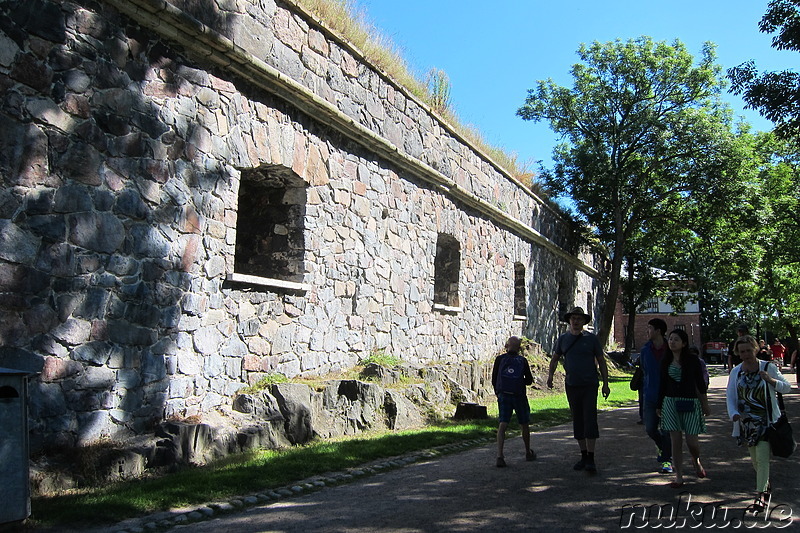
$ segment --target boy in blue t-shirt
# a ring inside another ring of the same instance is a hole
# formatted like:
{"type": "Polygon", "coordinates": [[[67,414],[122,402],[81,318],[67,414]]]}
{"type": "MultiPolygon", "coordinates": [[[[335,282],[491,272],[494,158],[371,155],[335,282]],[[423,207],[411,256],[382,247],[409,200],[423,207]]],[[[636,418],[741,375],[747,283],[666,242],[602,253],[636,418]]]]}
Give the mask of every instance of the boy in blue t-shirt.
{"type": "Polygon", "coordinates": [[[537,456],[530,446],[530,409],[528,401],[526,386],[533,384],[533,377],[527,359],[519,354],[521,347],[521,338],[512,335],[505,344],[506,353],[496,357],[493,368],[491,380],[498,399],[499,423],[497,434],[497,467],[505,467],[504,450],[505,433],[513,412],[515,411],[522,430],[522,437],[525,448],[526,460],[531,462],[537,456]]]}

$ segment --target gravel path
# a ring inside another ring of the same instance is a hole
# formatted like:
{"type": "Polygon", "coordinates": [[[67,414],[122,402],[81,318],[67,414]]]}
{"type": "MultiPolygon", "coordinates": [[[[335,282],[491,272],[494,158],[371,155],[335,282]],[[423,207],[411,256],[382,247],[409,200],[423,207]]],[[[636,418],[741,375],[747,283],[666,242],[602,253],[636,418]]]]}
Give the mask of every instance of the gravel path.
{"type": "MultiPolygon", "coordinates": [[[[506,442],[507,468],[495,468],[495,444],[484,441],[456,454],[417,456],[357,472],[352,480],[331,479],[318,486],[299,486],[287,489],[286,495],[264,494],[226,504],[211,505],[183,513],[176,526],[176,514],[120,524],[108,531],[145,531],[153,529],[197,533],[226,531],[247,532],[390,532],[565,531],[611,531],[670,527],[725,530],[743,530],[761,527],[800,531],[800,452],[789,459],[772,459],[773,502],[771,520],[744,514],[744,508],[752,501],[755,478],[746,450],[736,446],[725,411],[724,392],[727,376],[712,377],[710,396],[712,414],[708,421],[708,433],[701,436],[702,461],[710,477],[700,480],[689,474],[681,491],[667,487],[673,476],[656,473],[655,448],[638,422],[636,407],[601,413],[596,476],[571,469],[579,455],[568,425],[533,434],[532,442],[539,459],[526,463],[519,436],[506,442]]],[[[797,420],[795,434],[800,435],[800,398],[795,390],[785,397],[790,419],[797,420]]]]}

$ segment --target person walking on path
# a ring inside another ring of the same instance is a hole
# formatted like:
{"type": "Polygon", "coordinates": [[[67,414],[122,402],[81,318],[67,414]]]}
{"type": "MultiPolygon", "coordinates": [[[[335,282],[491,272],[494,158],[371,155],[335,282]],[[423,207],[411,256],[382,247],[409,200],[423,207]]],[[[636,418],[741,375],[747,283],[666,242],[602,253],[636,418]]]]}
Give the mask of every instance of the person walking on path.
{"type": "Polygon", "coordinates": [[[781,343],[780,339],[776,337],[773,342],[770,348],[772,353],[772,359],[779,368],[784,365],[784,358],[786,350],[786,347],[781,343]]]}
{"type": "Polygon", "coordinates": [[[773,360],[773,355],[771,350],[766,344],[765,340],[761,339],[759,342],[759,348],[756,354],[757,359],[765,361],[769,361],[773,360]]]}
{"type": "MultiPolygon", "coordinates": [[[[636,428],[637,412],[634,405],[597,413],[604,441],[613,435],[614,453],[603,454],[597,465],[614,477],[564,480],[564,441],[572,436],[572,424],[554,426],[532,435],[538,457],[534,462],[509,463],[509,468],[492,468],[497,446],[477,438],[472,448],[450,443],[436,456],[411,452],[408,463],[387,457],[356,467],[367,474],[346,480],[337,480],[338,473],[352,473],[352,469],[332,466],[327,474],[292,481],[285,487],[309,487],[301,493],[248,504],[244,494],[237,494],[233,512],[216,511],[198,521],[190,523],[191,533],[257,533],[267,531],[311,533],[426,531],[478,533],[488,529],[512,532],[615,532],[700,531],[778,532],[799,530],[800,490],[793,490],[800,475],[800,460],[784,460],[770,473],[773,486],[782,487],[779,504],[773,499],[769,520],[745,515],[745,508],[752,503],[752,476],[738,466],[745,457],[734,439],[721,437],[730,433],[730,422],[724,415],[707,418],[708,433],[701,437],[706,468],[708,459],[721,466],[713,473],[713,480],[695,488],[665,492],[664,476],[643,468],[641,454],[629,453],[650,446],[650,437],[636,428]],[[325,479],[325,488],[311,487],[318,479],[325,479]]],[[[135,519],[101,531],[148,531],[147,523],[180,520],[170,533],[187,533],[186,508],[135,519]]],[[[727,373],[712,372],[709,400],[712,413],[725,412],[727,373]]],[[[787,409],[800,410],[800,395],[786,394],[787,409]]],[[[222,497],[210,494],[208,502],[197,504],[197,508],[207,512],[222,497]]],[[[63,533],[87,533],[86,527],[76,523],[74,527],[57,529],[63,533]]],[[[114,521],[113,513],[106,513],[100,520],[114,521]]],[[[256,492],[262,496],[269,492],[265,486],[256,492]]]]}
{"type": "Polygon", "coordinates": [[[521,338],[512,335],[505,344],[506,353],[496,357],[492,373],[492,381],[498,401],[499,423],[497,434],[497,454],[496,467],[505,467],[504,448],[505,434],[513,412],[516,412],[517,418],[522,430],[522,439],[524,444],[526,461],[531,461],[537,458],[530,445],[530,409],[528,401],[526,387],[533,383],[533,377],[527,359],[520,354],[521,346],[521,338]]]}
{"type": "Polygon", "coordinates": [[[643,371],[643,419],[646,433],[656,445],[660,473],[668,474],[673,472],[671,438],[669,433],[660,429],[660,418],[657,413],[661,381],[661,364],[668,349],[665,337],[667,330],[667,325],[665,321],[655,317],[649,321],[647,327],[648,341],[641,349],[640,361],[643,371]]]}
{"type": "Polygon", "coordinates": [[[734,347],[742,362],[731,371],[726,389],[727,411],[733,425],[732,435],[737,438],[738,444],[747,446],[756,475],[756,496],[754,504],[749,507],[754,512],[761,512],[765,510],[770,499],[771,489],[769,478],[770,443],[764,438],[767,428],[776,422],[781,414],[776,393],[789,393],[791,386],[776,365],[756,359],[758,344],[752,336],[746,335],[736,340],[734,347]]]}
{"type": "Polygon", "coordinates": [[[706,472],[700,461],[700,450],[698,434],[706,432],[706,424],[704,416],[709,414],[707,395],[708,386],[704,377],[699,357],[690,351],[688,336],[684,330],[676,329],[670,333],[667,341],[669,349],[662,362],[661,371],[661,384],[658,403],[658,413],[661,418],[661,430],[669,432],[672,445],[672,455],[675,480],[669,484],[671,488],[679,488],[683,486],[683,445],[684,435],[692,460],[697,478],[706,478],[706,472]]]}
{"type": "Polygon", "coordinates": [[[566,376],[565,389],[573,421],[573,434],[579,445],[581,458],[574,466],[575,470],[585,470],[591,473],[596,472],[595,455],[595,444],[599,434],[597,419],[597,393],[599,385],[598,369],[603,382],[602,393],[604,398],[609,397],[608,370],[604,353],[597,337],[583,329],[592,319],[580,306],[563,315],[562,321],[569,323],[569,329],[556,340],[549,368],[547,386],[552,389],[554,374],[560,360],[563,356],[566,376]]]}

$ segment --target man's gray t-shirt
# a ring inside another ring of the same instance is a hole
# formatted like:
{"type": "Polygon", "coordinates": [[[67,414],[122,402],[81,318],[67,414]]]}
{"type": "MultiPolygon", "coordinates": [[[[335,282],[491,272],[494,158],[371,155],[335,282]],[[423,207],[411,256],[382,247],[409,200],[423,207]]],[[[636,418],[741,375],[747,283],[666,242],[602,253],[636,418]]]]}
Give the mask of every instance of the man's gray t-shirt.
{"type": "Polygon", "coordinates": [[[554,354],[561,354],[566,374],[566,385],[573,386],[596,386],[600,383],[596,361],[604,356],[602,348],[596,335],[588,332],[582,332],[581,336],[576,341],[576,336],[567,332],[559,337],[553,350],[554,354]]]}

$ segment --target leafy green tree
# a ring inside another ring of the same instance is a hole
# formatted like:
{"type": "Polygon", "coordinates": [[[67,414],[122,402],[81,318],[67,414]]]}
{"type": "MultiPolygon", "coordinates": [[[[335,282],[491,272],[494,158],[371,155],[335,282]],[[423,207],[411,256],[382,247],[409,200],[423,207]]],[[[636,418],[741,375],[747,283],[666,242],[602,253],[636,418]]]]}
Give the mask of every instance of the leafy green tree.
{"type": "Polygon", "coordinates": [[[665,268],[684,273],[696,282],[699,291],[705,339],[732,339],[736,323],[744,321],[752,325],[754,333],[763,326],[785,339],[787,333],[795,340],[800,316],[800,223],[798,216],[800,205],[800,158],[795,145],[770,133],[744,133],[737,136],[737,142],[744,153],[748,154],[740,168],[736,195],[721,199],[700,195],[687,202],[682,215],[686,223],[684,230],[665,246],[667,261],[665,268]]]}
{"type": "MultiPolygon", "coordinates": [[[[800,210],[798,203],[800,188],[798,181],[798,146],[800,139],[800,74],[793,70],[759,73],[754,62],[750,61],[728,70],[728,76],[732,82],[732,92],[741,95],[750,108],[757,109],[763,116],[776,124],[775,134],[789,143],[767,136],[760,136],[756,142],[760,169],[758,198],[762,201],[759,208],[763,221],[763,230],[758,240],[760,245],[759,282],[752,289],[753,307],[762,310],[761,322],[769,324],[772,330],[788,332],[793,346],[797,346],[797,325],[800,320],[800,304],[796,295],[800,294],[800,244],[798,246],[800,210]]],[[[772,46],[779,50],[800,51],[800,0],[771,0],[758,28],[762,33],[773,34],[772,46]]]]}
{"type": "MultiPolygon", "coordinates": [[[[697,236],[700,228],[691,229],[697,223],[693,218],[693,213],[702,213],[706,216],[699,222],[706,223],[726,214],[724,208],[702,209],[698,204],[703,203],[706,196],[688,197],[679,211],[673,210],[653,218],[645,224],[644,230],[633,236],[627,247],[625,262],[625,275],[621,281],[623,309],[628,315],[628,337],[625,350],[633,346],[633,332],[637,315],[646,302],[653,297],[663,300],[676,310],[683,310],[690,301],[695,301],[698,295],[703,295],[705,284],[697,284],[698,276],[690,266],[694,263],[686,261],[693,251],[691,244],[701,243],[700,239],[687,240],[697,236]]],[[[704,301],[701,296],[700,300],[701,310],[704,301]]],[[[692,329],[692,343],[696,340],[692,329]]]]}
{"type": "Polygon", "coordinates": [[[575,203],[577,211],[608,249],[611,259],[607,305],[600,328],[601,341],[605,344],[609,336],[620,285],[621,268],[632,238],[663,217],[680,215],[688,198],[699,195],[710,195],[725,198],[730,191],[739,161],[731,127],[731,113],[719,98],[723,85],[712,44],[707,43],[697,64],[681,42],[654,42],[649,36],[630,40],[582,45],[578,51],[581,62],[572,67],[573,88],[558,87],[552,80],[538,81],[536,89],[531,89],[518,115],[527,120],[548,120],[551,128],[566,139],[555,150],[556,167],[542,176],[545,186],[555,193],[569,196],[575,203]]]}
{"type": "MultiPolygon", "coordinates": [[[[732,82],[732,93],[741,94],[748,107],[758,110],[762,115],[776,124],[776,133],[785,138],[800,136],[800,74],[790,70],[778,72],[766,72],[759,74],[754,61],[749,61],[728,70],[728,76],[732,82]]],[[[800,51],[800,2],[796,0],[773,0],[769,2],[767,11],[759,24],[759,28],[762,33],[777,33],[773,38],[772,46],[779,50],[789,50],[800,51]]]]}
{"type": "Polygon", "coordinates": [[[763,222],[758,240],[761,253],[759,268],[759,282],[754,296],[763,310],[765,323],[783,338],[787,332],[796,346],[797,328],[800,317],[800,174],[800,156],[794,143],[781,140],[770,134],[761,134],[757,140],[760,167],[759,178],[759,210],[763,222]]]}
{"type": "Polygon", "coordinates": [[[735,326],[742,321],[755,325],[761,323],[764,312],[762,303],[756,296],[761,281],[762,235],[765,225],[760,174],[764,166],[762,152],[758,140],[763,134],[750,134],[745,125],[733,139],[738,159],[735,187],[723,197],[699,194],[688,198],[683,204],[679,219],[661,220],[650,231],[661,231],[666,223],[673,224],[669,239],[662,244],[661,255],[653,260],[667,271],[679,273],[687,279],[693,280],[700,304],[703,335],[704,340],[729,340],[735,335],[735,326]]]}

